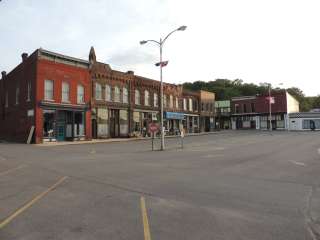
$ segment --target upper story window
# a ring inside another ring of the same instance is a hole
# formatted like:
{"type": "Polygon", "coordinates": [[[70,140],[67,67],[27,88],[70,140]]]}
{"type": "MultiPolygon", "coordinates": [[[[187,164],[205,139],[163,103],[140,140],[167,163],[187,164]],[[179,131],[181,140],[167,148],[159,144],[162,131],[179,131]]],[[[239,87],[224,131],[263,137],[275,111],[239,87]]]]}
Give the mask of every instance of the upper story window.
{"type": "Polygon", "coordinates": [[[239,113],[240,111],[240,109],[239,104],[235,104],[235,113],[239,113]]]}
{"type": "Polygon", "coordinates": [[[255,104],[253,103],[251,103],[251,112],[254,113],[255,111],[255,104]]]}
{"type": "Polygon", "coordinates": [[[27,101],[31,101],[31,81],[28,81],[27,86],[27,101]]]}
{"type": "Polygon", "coordinates": [[[16,89],[16,102],[15,102],[17,106],[19,103],[20,88],[18,86],[16,89]]]}
{"type": "Polygon", "coordinates": [[[247,105],[245,104],[243,104],[243,112],[246,113],[247,113],[247,105]]]}
{"type": "Polygon", "coordinates": [[[95,99],[98,100],[102,100],[102,88],[101,84],[97,83],[95,85],[95,99]]]}
{"type": "Polygon", "coordinates": [[[114,89],[114,101],[116,102],[120,102],[120,88],[117,86],[115,86],[114,89]]]}
{"type": "Polygon", "coordinates": [[[149,91],[145,90],[144,93],[144,104],[145,106],[149,106],[150,104],[150,102],[149,91]]]}
{"type": "Polygon", "coordinates": [[[201,111],[202,111],[206,110],[204,108],[204,103],[201,103],[201,111]]]}
{"type": "Polygon", "coordinates": [[[170,95],[169,100],[169,107],[172,108],[173,108],[173,95],[170,95]]]}
{"type": "Polygon", "coordinates": [[[53,100],[54,92],[54,84],[53,80],[45,80],[45,86],[44,91],[45,89],[44,98],[46,100],[51,100],[51,101],[53,100]]]}
{"type": "Polygon", "coordinates": [[[179,101],[177,96],[175,99],[175,108],[178,109],[179,109],[179,101]]]}
{"type": "Polygon", "coordinates": [[[206,103],[206,110],[208,113],[209,109],[209,103],[206,103]]]}
{"type": "Polygon", "coordinates": [[[123,103],[128,103],[128,90],[125,86],[123,89],[123,103]]]}
{"type": "Polygon", "coordinates": [[[163,103],[164,107],[167,107],[167,95],[163,95],[163,103]]]}
{"type": "Polygon", "coordinates": [[[158,101],[158,94],[156,93],[154,93],[153,97],[154,103],[154,107],[158,107],[159,106],[158,101]]]}
{"type": "Polygon", "coordinates": [[[108,85],[106,85],[105,88],[105,100],[107,101],[111,101],[112,97],[111,99],[111,87],[108,85]]]}
{"type": "Polygon", "coordinates": [[[136,89],[135,92],[135,103],[136,105],[140,105],[140,91],[136,89]]]}
{"type": "Polygon", "coordinates": [[[63,82],[62,85],[62,102],[69,102],[70,100],[69,95],[70,97],[70,87],[69,83],[65,82],[63,82]]]}
{"type": "Polygon", "coordinates": [[[193,102],[193,105],[194,111],[198,111],[198,103],[195,99],[193,102]]]}
{"type": "Polygon", "coordinates": [[[193,111],[193,101],[190,97],[189,100],[189,111],[193,111]]]}
{"type": "Polygon", "coordinates": [[[84,87],[82,85],[78,85],[77,88],[77,103],[80,104],[81,104],[85,102],[84,95],[84,87]]]}
{"type": "Polygon", "coordinates": [[[5,107],[8,108],[9,104],[9,99],[8,92],[7,90],[5,97],[5,107]]]}
{"type": "Polygon", "coordinates": [[[186,112],[187,108],[187,100],[185,97],[183,100],[183,110],[185,110],[186,112]]]}

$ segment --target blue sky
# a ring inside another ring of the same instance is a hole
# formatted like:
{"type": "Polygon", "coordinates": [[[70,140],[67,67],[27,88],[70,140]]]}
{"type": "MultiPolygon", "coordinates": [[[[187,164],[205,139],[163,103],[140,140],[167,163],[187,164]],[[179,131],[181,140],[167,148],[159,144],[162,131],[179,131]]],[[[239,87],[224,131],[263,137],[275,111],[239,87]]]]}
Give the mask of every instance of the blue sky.
{"type": "Polygon", "coordinates": [[[267,0],[202,0],[194,1],[172,0],[139,0],[133,1],[123,0],[3,0],[0,3],[0,54],[0,70],[11,71],[20,61],[22,52],[30,53],[40,47],[68,55],[86,59],[91,46],[95,47],[98,60],[109,63],[112,68],[123,71],[132,70],[137,74],[155,79],[159,78],[159,69],[153,65],[158,61],[159,51],[155,45],[149,44],[141,46],[138,41],[145,39],[158,39],[181,25],[188,25],[187,31],[177,32],[168,39],[164,48],[164,59],[170,62],[164,70],[164,80],[173,83],[221,78],[235,79],[240,78],[247,82],[270,82],[275,86],[282,82],[286,87],[295,86],[300,88],[308,95],[320,95],[320,35],[319,30],[320,14],[318,14],[320,5],[317,0],[267,0]]]}

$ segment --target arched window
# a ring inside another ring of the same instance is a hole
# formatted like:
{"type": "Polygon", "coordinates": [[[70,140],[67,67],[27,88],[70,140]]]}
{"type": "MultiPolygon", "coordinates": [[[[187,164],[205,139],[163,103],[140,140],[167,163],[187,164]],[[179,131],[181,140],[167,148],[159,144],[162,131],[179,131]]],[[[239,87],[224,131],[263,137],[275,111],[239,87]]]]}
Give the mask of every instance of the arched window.
{"type": "Polygon", "coordinates": [[[82,85],[78,85],[77,88],[77,103],[80,104],[84,103],[85,102],[84,99],[84,87],[82,85]]]}
{"type": "Polygon", "coordinates": [[[187,108],[187,100],[185,97],[183,100],[183,110],[185,110],[186,112],[187,108]]]}
{"type": "Polygon", "coordinates": [[[128,90],[125,86],[123,89],[123,103],[128,103],[128,90]]]}
{"type": "Polygon", "coordinates": [[[149,106],[150,104],[150,102],[149,91],[145,90],[144,93],[144,104],[145,106],[149,106]]]}
{"type": "Polygon", "coordinates": [[[140,105],[140,91],[136,89],[135,92],[135,103],[136,105],[140,105]]]}
{"type": "Polygon", "coordinates": [[[117,86],[115,86],[114,89],[114,101],[116,102],[120,102],[120,88],[117,86]]]}
{"type": "Polygon", "coordinates": [[[95,96],[96,100],[102,100],[102,88],[101,84],[97,83],[95,85],[95,96]]]}
{"type": "Polygon", "coordinates": [[[112,101],[111,94],[111,87],[108,85],[106,85],[105,88],[105,100],[108,101],[112,101]]]}
{"type": "Polygon", "coordinates": [[[175,108],[178,109],[179,109],[179,102],[177,96],[175,99],[175,108]]]}
{"type": "Polygon", "coordinates": [[[159,106],[158,101],[158,94],[156,93],[154,93],[153,98],[154,103],[154,107],[158,107],[159,106]]]}

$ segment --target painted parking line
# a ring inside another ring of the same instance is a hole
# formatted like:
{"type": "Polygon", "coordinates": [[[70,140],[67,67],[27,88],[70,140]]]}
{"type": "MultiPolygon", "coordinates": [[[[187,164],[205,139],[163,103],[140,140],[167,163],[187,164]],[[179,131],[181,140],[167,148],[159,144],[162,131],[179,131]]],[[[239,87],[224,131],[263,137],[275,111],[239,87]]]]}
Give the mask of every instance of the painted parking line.
{"type": "Polygon", "coordinates": [[[144,239],[147,240],[151,240],[150,228],[149,225],[147,213],[145,199],[144,197],[141,197],[140,201],[141,207],[142,216],[144,232],[144,239]]]}
{"type": "Polygon", "coordinates": [[[307,165],[306,164],[302,162],[299,162],[291,160],[290,162],[296,165],[303,166],[307,165]]]}
{"type": "Polygon", "coordinates": [[[24,164],[20,165],[14,168],[12,168],[8,170],[1,172],[0,171],[0,176],[3,176],[15,171],[16,171],[25,167],[26,167],[26,165],[22,165],[24,164]]]}
{"type": "Polygon", "coordinates": [[[18,209],[12,214],[2,221],[0,223],[0,230],[10,223],[13,220],[41,199],[45,196],[51,191],[52,191],[56,188],[63,182],[68,178],[65,176],[61,178],[57,181],[57,182],[45,191],[36,196],[30,201],[20,208],[18,209]]]}

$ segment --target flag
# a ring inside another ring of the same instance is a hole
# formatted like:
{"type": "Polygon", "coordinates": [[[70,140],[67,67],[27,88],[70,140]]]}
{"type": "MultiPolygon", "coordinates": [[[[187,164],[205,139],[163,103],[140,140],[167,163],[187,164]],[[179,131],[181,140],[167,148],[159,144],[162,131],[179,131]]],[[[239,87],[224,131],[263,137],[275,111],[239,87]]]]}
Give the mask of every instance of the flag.
{"type": "Polygon", "coordinates": [[[270,104],[275,104],[275,98],[273,97],[266,97],[267,101],[269,102],[270,100],[270,104]]]}
{"type": "Polygon", "coordinates": [[[154,65],[157,66],[157,67],[161,65],[161,67],[167,66],[168,62],[169,61],[161,61],[163,62],[159,62],[154,65]]]}

